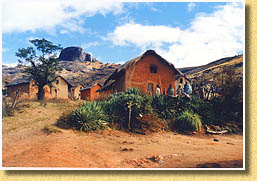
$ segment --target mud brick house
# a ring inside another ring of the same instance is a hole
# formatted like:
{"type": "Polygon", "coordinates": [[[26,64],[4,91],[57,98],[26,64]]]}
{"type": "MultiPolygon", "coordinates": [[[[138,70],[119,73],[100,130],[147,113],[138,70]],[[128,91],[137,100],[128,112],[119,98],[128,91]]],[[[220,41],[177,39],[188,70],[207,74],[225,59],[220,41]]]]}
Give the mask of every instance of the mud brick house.
{"type": "MultiPolygon", "coordinates": [[[[160,85],[161,91],[166,93],[169,86],[171,84],[175,91],[179,84],[184,84],[188,80],[182,72],[175,68],[173,64],[170,63],[159,55],[153,50],[147,50],[145,53],[127,62],[119,68],[114,71],[105,82],[103,86],[100,90],[101,97],[106,97],[115,91],[123,91],[129,88],[136,87],[141,88],[145,92],[152,95],[155,94],[156,89],[157,85],[160,85]]],[[[176,95],[176,90],[174,94],[176,95]]]]}
{"type": "Polygon", "coordinates": [[[13,81],[8,84],[6,84],[7,92],[7,96],[10,97],[15,97],[17,91],[20,90],[19,94],[19,98],[20,100],[27,99],[33,99],[37,97],[37,93],[38,89],[36,85],[35,85],[33,80],[29,77],[21,77],[23,78],[19,78],[13,81]]]}
{"type": "Polygon", "coordinates": [[[71,86],[69,82],[65,81],[67,80],[60,76],[58,76],[56,81],[53,82],[51,87],[48,85],[47,84],[44,88],[45,94],[45,98],[48,99],[69,99],[69,87],[71,86]]]}
{"type": "Polygon", "coordinates": [[[81,84],[76,84],[78,85],[73,85],[70,87],[69,85],[69,96],[71,100],[80,100],[81,98],[81,89],[82,89],[85,87],[81,84]]]}
{"type": "Polygon", "coordinates": [[[101,84],[97,83],[96,83],[92,85],[84,88],[80,90],[81,92],[81,99],[91,101],[98,99],[100,95],[99,91],[96,90],[98,90],[102,87],[101,84]]]}
{"type": "MultiPolygon", "coordinates": [[[[7,89],[7,96],[10,97],[15,97],[17,90],[21,89],[20,90],[19,97],[20,100],[27,99],[36,99],[37,97],[38,87],[37,87],[32,79],[28,77],[24,77],[15,80],[12,82],[6,85],[7,89]]],[[[68,88],[70,85],[63,77],[59,76],[58,77],[56,81],[57,82],[53,82],[51,87],[48,85],[47,84],[44,88],[45,96],[46,99],[68,99],[68,88]]]]}

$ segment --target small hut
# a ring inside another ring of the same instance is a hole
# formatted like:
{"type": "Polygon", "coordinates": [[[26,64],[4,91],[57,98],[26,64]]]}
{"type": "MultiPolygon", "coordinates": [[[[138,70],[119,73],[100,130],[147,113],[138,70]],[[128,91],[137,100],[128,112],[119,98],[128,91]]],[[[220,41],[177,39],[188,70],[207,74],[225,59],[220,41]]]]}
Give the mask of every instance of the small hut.
{"type": "Polygon", "coordinates": [[[37,97],[38,88],[35,84],[31,77],[25,76],[16,79],[9,83],[5,85],[7,89],[7,96],[10,97],[15,97],[17,91],[20,90],[19,93],[19,99],[21,100],[28,99],[32,99],[37,97]]]}
{"type": "Polygon", "coordinates": [[[99,83],[94,83],[96,84],[91,85],[80,90],[81,94],[81,99],[91,101],[98,99],[100,94],[98,90],[103,86],[99,83]]]}

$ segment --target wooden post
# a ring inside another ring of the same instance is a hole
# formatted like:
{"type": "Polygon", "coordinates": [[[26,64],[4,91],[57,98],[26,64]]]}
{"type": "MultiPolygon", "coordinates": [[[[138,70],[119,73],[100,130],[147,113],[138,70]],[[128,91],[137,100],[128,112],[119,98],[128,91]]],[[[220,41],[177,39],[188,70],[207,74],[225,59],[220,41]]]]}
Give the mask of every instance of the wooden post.
{"type": "Polygon", "coordinates": [[[11,108],[12,109],[16,106],[18,99],[20,91],[20,90],[19,88],[16,92],[16,94],[13,102],[11,108]]]}

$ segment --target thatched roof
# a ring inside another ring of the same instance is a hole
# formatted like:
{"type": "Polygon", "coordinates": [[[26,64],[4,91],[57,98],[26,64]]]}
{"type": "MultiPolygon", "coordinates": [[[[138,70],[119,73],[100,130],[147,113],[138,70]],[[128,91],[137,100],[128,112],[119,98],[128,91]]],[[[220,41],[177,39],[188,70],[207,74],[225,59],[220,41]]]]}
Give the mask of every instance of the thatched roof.
{"type": "Polygon", "coordinates": [[[5,85],[6,87],[19,85],[20,84],[27,84],[31,82],[32,81],[32,77],[28,76],[24,76],[20,77],[16,79],[5,85]]]}
{"type": "MultiPolygon", "coordinates": [[[[5,85],[6,87],[11,86],[15,86],[21,84],[26,84],[30,83],[33,79],[31,76],[27,76],[23,75],[23,76],[16,79],[15,79],[9,83],[5,85]]],[[[59,77],[65,81],[69,86],[72,86],[65,78],[61,76],[56,76],[59,77]]]]}
{"type": "Polygon", "coordinates": [[[133,66],[135,65],[141,60],[147,56],[150,55],[157,57],[158,59],[168,66],[173,70],[175,74],[175,78],[182,76],[184,76],[185,77],[183,73],[177,69],[175,68],[173,64],[169,62],[158,54],[153,50],[147,50],[146,52],[139,56],[128,61],[119,68],[118,68],[108,77],[103,86],[101,89],[102,90],[103,90],[116,82],[117,78],[118,77],[119,77],[121,73],[125,72],[128,68],[133,66]]]}

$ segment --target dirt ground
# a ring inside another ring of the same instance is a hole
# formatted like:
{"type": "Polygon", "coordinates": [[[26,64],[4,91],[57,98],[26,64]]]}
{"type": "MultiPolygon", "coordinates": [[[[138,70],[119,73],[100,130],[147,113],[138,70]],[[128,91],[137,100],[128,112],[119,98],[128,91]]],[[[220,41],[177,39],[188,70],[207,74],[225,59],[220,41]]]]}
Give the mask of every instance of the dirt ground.
{"type": "Polygon", "coordinates": [[[204,134],[188,135],[183,135],[173,132],[157,133],[146,135],[130,134],[123,131],[113,130],[107,130],[94,133],[85,133],[72,130],[59,129],[59,133],[46,134],[42,129],[47,125],[54,124],[63,111],[67,111],[78,104],[66,103],[59,104],[53,103],[48,103],[45,107],[39,106],[39,102],[21,104],[21,109],[16,112],[14,116],[3,118],[2,159],[3,167],[54,167],[97,168],[195,168],[199,167],[204,168],[243,168],[243,135],[208,135],[204,134]]]}

